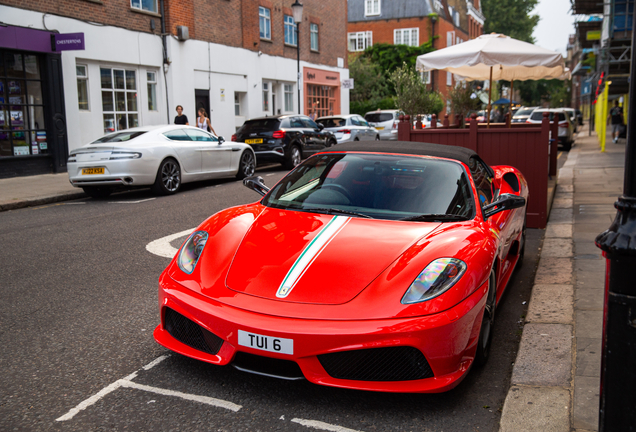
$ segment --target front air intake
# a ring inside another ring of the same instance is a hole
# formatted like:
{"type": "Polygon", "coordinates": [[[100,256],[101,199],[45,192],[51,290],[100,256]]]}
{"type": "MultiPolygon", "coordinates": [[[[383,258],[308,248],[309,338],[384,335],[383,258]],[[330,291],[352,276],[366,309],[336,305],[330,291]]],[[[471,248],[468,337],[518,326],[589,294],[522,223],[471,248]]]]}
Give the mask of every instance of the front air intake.
{"type": "Polygon", "coordinates": [[[215,335],[179,313],[169,308],[165,308],[164,319],[164,327],[169,334],[176,339],[186,345],[197,350],[202,351],[209,354],[216,355],[220,349],[223,343],[223,339],[215,335]]]}

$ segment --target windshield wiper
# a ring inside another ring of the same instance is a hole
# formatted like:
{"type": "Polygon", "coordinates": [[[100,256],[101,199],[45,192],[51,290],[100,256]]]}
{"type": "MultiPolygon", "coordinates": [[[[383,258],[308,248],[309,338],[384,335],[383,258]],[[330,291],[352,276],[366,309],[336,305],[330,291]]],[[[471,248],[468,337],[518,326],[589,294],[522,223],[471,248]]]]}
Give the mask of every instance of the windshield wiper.
{"type": "Polygon", "coordinates": [[[366,218],[372,218],[371,216],[364,214],[345,210],[334,208],[307,208],[303,210],[314,211],[320,213],[332,214],[336,214],[351,215],[366,218]]]}
{"type": "Polygon", "coordinates": [[[456,221],[464,221],[469,219],[468,217],[460,215],[444,214],[422,214],[401,219],[399,220],[408,221],[437,221],[441,222],[456,221]]]}

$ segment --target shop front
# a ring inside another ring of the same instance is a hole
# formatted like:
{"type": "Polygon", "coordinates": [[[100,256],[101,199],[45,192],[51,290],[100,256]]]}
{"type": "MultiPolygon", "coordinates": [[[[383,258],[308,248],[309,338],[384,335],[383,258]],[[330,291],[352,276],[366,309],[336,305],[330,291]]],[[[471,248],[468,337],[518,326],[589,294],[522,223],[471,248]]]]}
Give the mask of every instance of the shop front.
{"type": "Polygon", "coordinates": [[[336,115],[340,115],[340,73],[332,71],[303,67],[304,81],[304,94],[306,95],[304,105],[304,111],[308,116],[315,112],[317,117],[336,115]]]}
{"type": "Polygon", "coordinates": [[[68,152],[62,76],[61,55],[54,51],[56,37],[49,32],[27,28],[10,26],[2,26],[0,30],[0,178],[50,173],[65,172],[68,152]]]}

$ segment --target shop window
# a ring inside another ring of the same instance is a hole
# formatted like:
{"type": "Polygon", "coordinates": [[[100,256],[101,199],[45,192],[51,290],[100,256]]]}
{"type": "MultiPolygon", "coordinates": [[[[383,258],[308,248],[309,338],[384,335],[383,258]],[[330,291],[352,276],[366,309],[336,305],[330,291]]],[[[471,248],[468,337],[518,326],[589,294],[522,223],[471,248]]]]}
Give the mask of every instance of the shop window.
{"type": "Polygon", "coordinates": [[[310,44],[311,50],[315,51],[319,51],[319,29],[318,24],[312,23],[310,25],[310,44]]]}
{"type": "Polygon", "coordinates": [[[348,41],[349,51],[352,52],[363,51],[367,48],[373,46],[372,39],[372,31],[365,31],[367,32],[348,33],[348,41]]]}
{"type": "Polygon", "coordinates": [[[23,156],[29,156],[49,153],[46,136],[46,126],[44,116],[44,107],[39,57],[35,55],[18,53],[0,50],[0,157],[23,156]]]}
{"type": "Polygon", "coordinates": [[[158,111],[157,101],[156,90],[157,83],[156,72],[147,72],[147,81],[148,103],[148,111],[158,111]]]}
{"type": "Polygon", "coordinates": [[[259,20],[260,38],[270,40],[271,38],[271,20],[270,15],[271,17],[270,9],[263,7],[259,7],[259,20]]]}
{"type": "Polygon", "coordinates": [[[293,112],[294,110],[294,106],[293,102],[294,98],[293,89],[293,85],[291,84],[284,84],[284,108],[286,112],[293,112]]]}
{"type": "Polygon", "coordinates": [[[284,36],[285,44],[295,46],[297,46],[297,37],[296,24],[292,16],[286,15],[284,17],[284,36]]]}
{"type": "Polygon", "coordinates": [[[131,8],[155,13],[158,13],[157,2],[157,0],[131,0],[131,8]]]}
{"type": "Polygon", "coordinates": [[[394,44],[399,45],[401,44],[411,46],[419,46],[419,28],[409,28],[405,29],[394,29],[394,44]]]}
{"type": "Polygon", "coordinates": [[[102,95],[102,105],[104,125],[104,132],[108,133],[138,126],[137,87],[136,84],[136,72],[133,70],[128,70],[105,68],[100,68],[102,95]]]}
{"type": "Polygon", "coordinates": [[[331,86],[315,85],[308,84],[307,86],[308,100],[307,98],[309,114],[316,112],[317,117],[334,115],[335,94],[334,87],[331,86]]]}
{"type": "Polygon", "coordinates": [[[371,16],[380,15],[381,9],[381,0],[365,0],[365,16],[371,16]]]}
{"type": "Polygon", "coordinates": [[[269,112],[269,83],[263,82],[262,85],[262,105],[263,111],[268,112],[269,112]]]}
{"type": "Polygon", "coordinates": [[[87,111],[89,110],[88,91],[88,84],[87,65],[76,65],[77,86],[78,94],[78,102],[79,110],[87,111]]]}

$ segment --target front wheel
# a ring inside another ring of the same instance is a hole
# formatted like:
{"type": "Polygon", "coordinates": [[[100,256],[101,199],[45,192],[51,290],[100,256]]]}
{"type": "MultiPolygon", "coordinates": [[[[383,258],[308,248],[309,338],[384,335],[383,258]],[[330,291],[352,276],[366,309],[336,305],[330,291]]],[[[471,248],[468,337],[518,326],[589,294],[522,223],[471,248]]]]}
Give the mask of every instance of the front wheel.
{"type": "Polygon", "coordinates": [[[495,319],[496,299],[495,271],[491,271],[489,279],[489,286],[486,303],[482,320],[475,359],[475,363],[479,366],[483,366],[487,362],[491,345],[495,319]]]}
{"type": "Polygon", "coordinates": [[[376,135],[375,138],[376,141],[379,141],[380,140],[380,136],[378,135],[376,135]]]}
{"type": "Polygon", "coordinates": [[[168,195],[177,193],[181,185],[181,177],[180,166],[176,160],[168,158],[161,163],[157,173],[156,180],[152,187],[152,191],[156,194],[161,195],[168,195]]]}
{"type": "Polygon", "coordinates": [[[256,161],[254,155],[251,151],[244,151],[241,157],[239,164],[238,171],[235,177],[240,180],[253,175],[255,171],[256,161]]]}
{"type": "Polygon", "coordinates": [[[89,196],[96,199],[100,199],[107,198],[111,194],[113,190],[111,187],[103,186],[85,186],[81,189],[89,196]]]}
{"type": "Polygon", "coordinates": [[[284,164],[285,169],[292,169],[298,165],[301,161],[301,155],[300,151],[298,147],[294,145],[295,146],[291,146],[284,164]]]}

